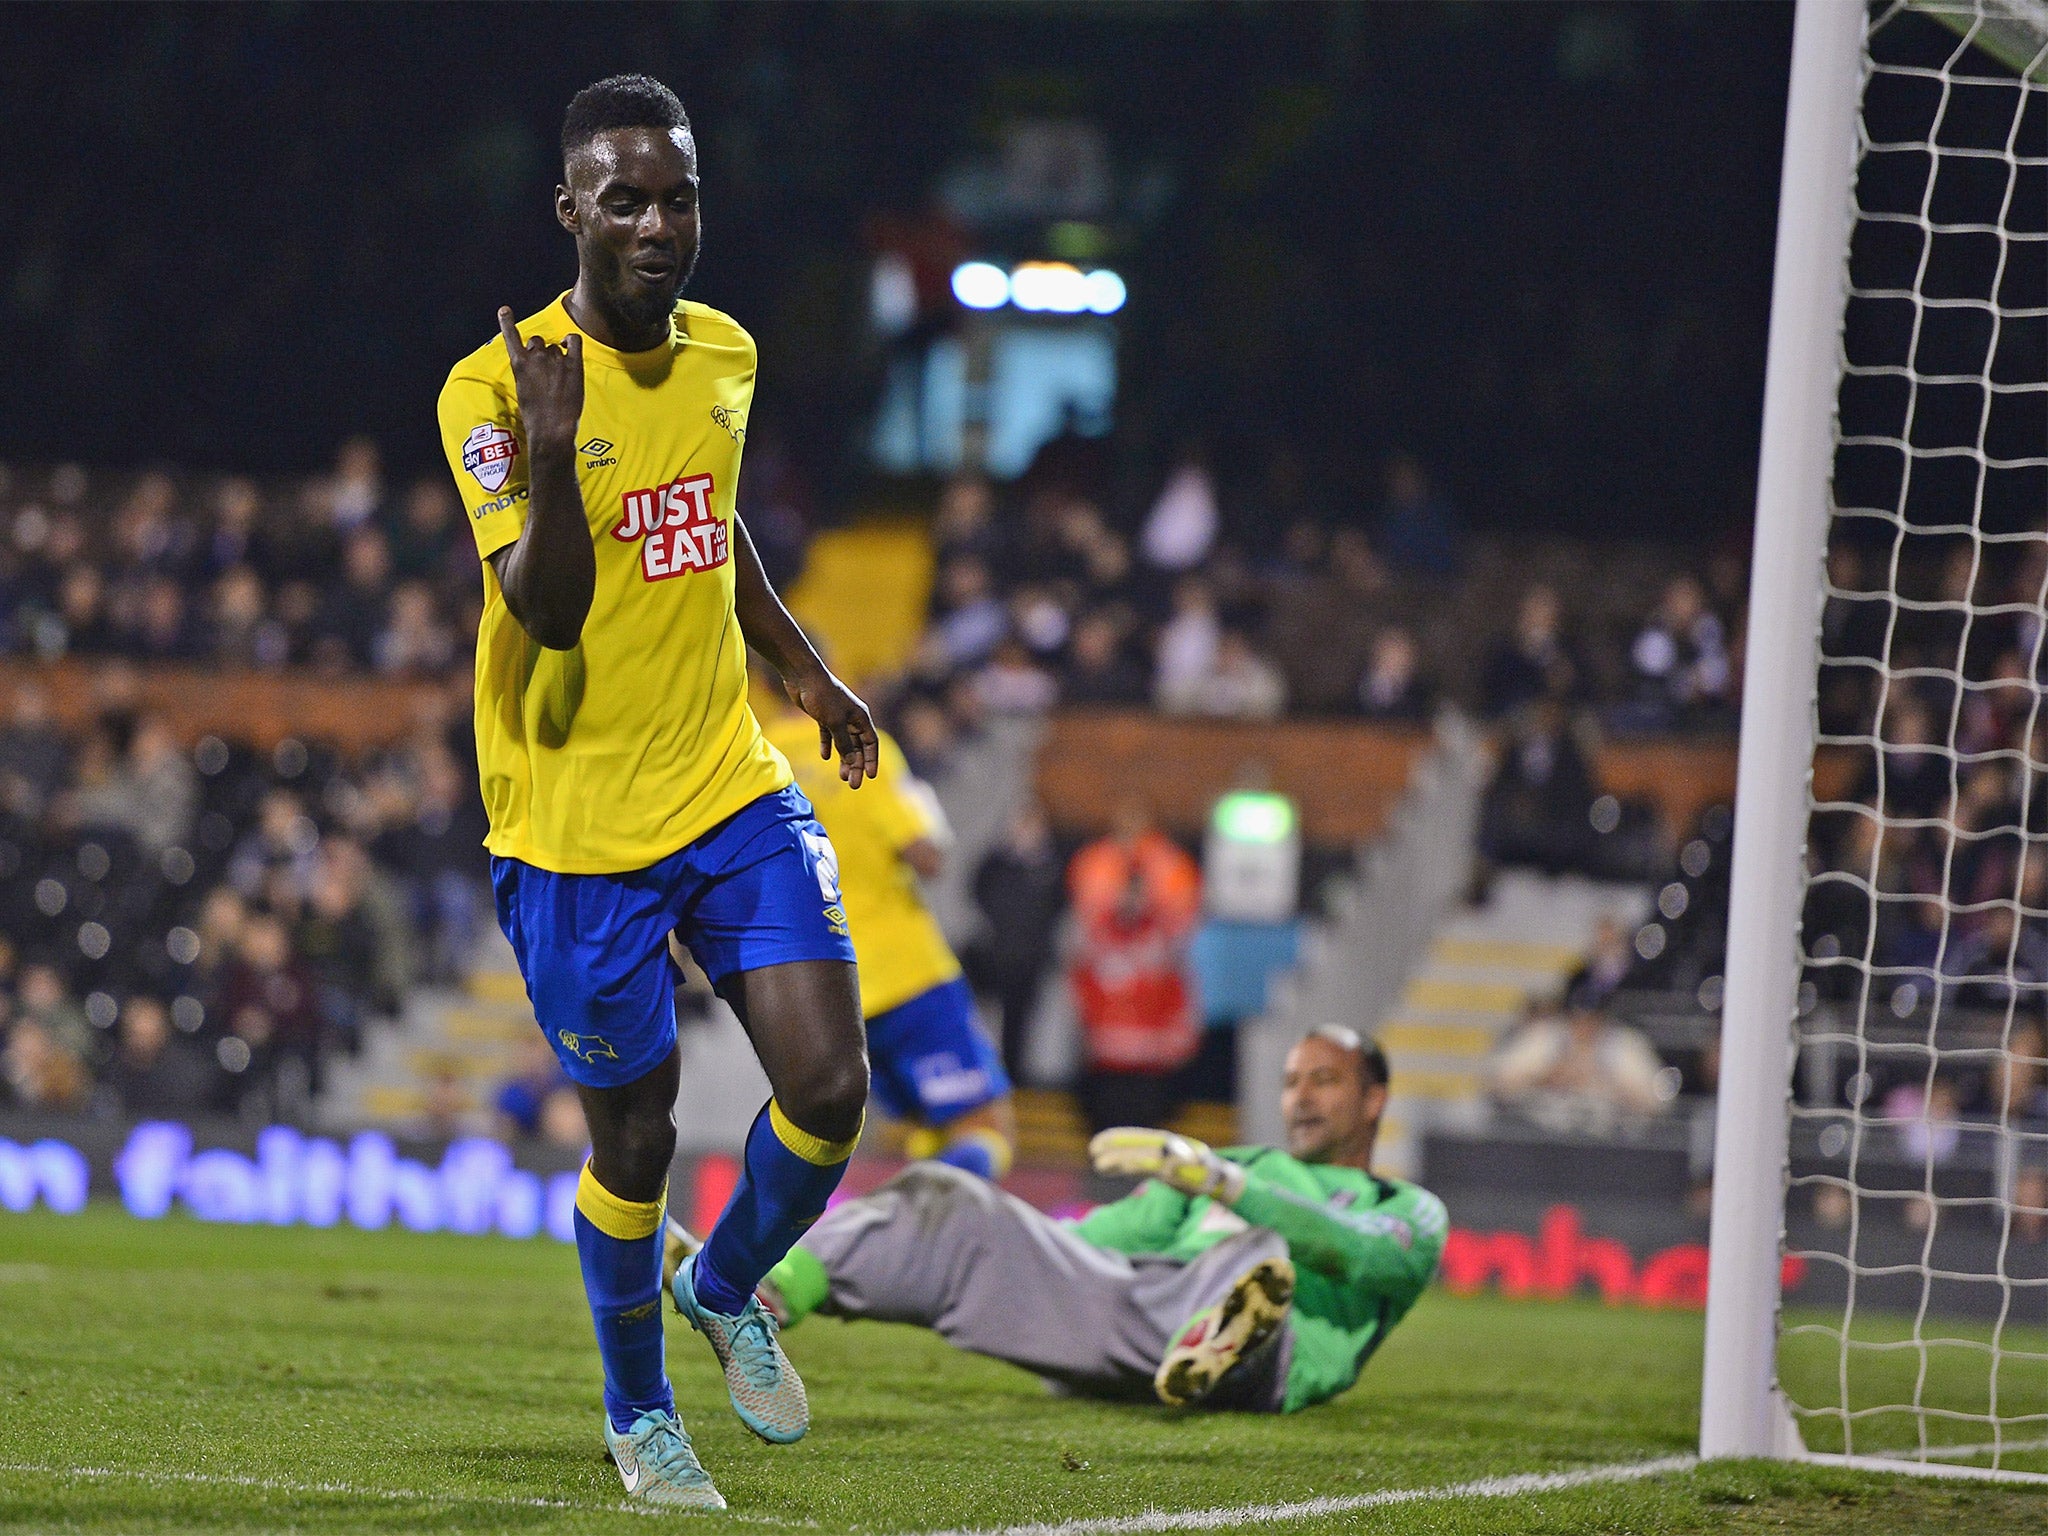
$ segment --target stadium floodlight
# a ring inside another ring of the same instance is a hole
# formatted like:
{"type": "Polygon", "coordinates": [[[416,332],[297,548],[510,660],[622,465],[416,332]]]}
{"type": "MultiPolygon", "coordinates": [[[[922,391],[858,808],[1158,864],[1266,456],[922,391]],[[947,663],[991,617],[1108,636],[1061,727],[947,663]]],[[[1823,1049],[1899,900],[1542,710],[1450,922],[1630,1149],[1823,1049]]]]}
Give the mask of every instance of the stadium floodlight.
{"type": "Polygon", "coordinates": [[[1021,263],[1010,275],[1011,299],[1017,308],[1029,312],[1080,313],[1088,308],[1090,292],[1086,279],[1078,268],[1063,262],[1032,262],[1021,263]]]}
{"type": "Polygon", "coordinates": [[[1092,313],[1106,315],[1115,313],[1123,307],[1127,297],[1126,285],[1120,275],[1110,269],[1098,269],[1085,275],[1086,308],[1092,313]]]}
{"type": "Polygon", "coordinates": [[[1701,1452],[2048,1481],[2048,1351],[2024,1325],[2048,1317],[2048,1278],[2009,1260],[2018,1203],[2013,1172],[2048,1159],[2048,1136],[2001,1094],[1983,1183],[1961,1187],[1943,1166],[1935,1087],[1963,1070],[1994,1080],[2042,1057],[2020,1031],[2048,989],[2014,963],[2021,926],[2047,917],[2026,870],[2048,850],[2027,827],[2048,797],[2048,764],[2041,761],[2048,518],[2048,3],[2026,0],[1797,0],[1758,481],[1718,1095],[1701,1452]],[[1940,700],[1932,742],[1908,741],[1947,769],[1946,808],[1908,816],[1885,799],[1893,701],[1924,692],[1940,700]],[[2003,1021],[1986,1040],[1956,1035],[1954,942],[1992,913],[2015,935],[1961,978],[2004,991],[2003,1021]],[[1997,740],[1962,733],[1991,688],[1971,636],[2010,630],[2028,653],[2020,719],[1997,740]],[[1868,938],[1805,948],[1801,919],[1812,891],[1849,892],[1868,938]],[[1815,774],[1816,748],[1858,754],[1879,787],[1869,803],[1832,799],[1815,774]],[[1828,1278],[1840,1307],[1780,1319],[1780,1275],[1787,1257],[1828,1278]],[[1935,960],[1878,949],[1879,914],[1909,908],[1938,922],[1935,960]],[[1962,825],[1962,785],[1986,762],[2010,776],[2019,809],[1962,825]],[[1811,873],[1807,843],[1829,817],[1877,840],[1841,867],[1811,873]],[[1956,861],[1998,836],[2021,849],[2004,884],[1961,887],[1956,861]],[[1840,588],[1826,570],[1830,536],[1882,555],[1883,579],[1840,588]],[[1937,890],[1880,871],[1901,843],[1945,849],[1937,890]],[[1822,644],[1823,606],[1874,614],[1882,643],[1822,644]],[[1831,1050],[1856,1070],[1790,1092],[1800,1046],[1831,1050]],[[1854,680],[1852,725],[1819,726],[1820,685],[1854,680]],[[1906,985],[1933,1001],[1918,1032],[1892,1016],[1906,985]],[[1943,584],[1931,596],[1912,575],[1928,553],[1942,562],[1943,584]],[[1939,621],[1954,628],[1945,651],[1906,637],[1939,621]],[[1826,1208],[1839,1225],[1798,1224],[1787,1242],[1788,1186],[1796,1219],[1826,1208]],[[1895,1103],[1870,1091],[1879,1069],[1900,1079],[1895,1103]],[[1973,1297],[1982,1320],[1951,1322],[1945,1308],[1973,1297]],[[1887,1291],[1908,1301],[1888,1317],[1875,1308],[1887,1291]],[[1911,1184],[1881,1162],[1908,1158],[1911,1184]]]}
{"type": "Polygon", "coordinates": [[[956,299],[967,308],[985,311],[999,309],[1010,300],[1011,293],[1010,278],[1002,268],[988,262],[972,261],[957,266],[951,276],[951,288],[956,299]]]}

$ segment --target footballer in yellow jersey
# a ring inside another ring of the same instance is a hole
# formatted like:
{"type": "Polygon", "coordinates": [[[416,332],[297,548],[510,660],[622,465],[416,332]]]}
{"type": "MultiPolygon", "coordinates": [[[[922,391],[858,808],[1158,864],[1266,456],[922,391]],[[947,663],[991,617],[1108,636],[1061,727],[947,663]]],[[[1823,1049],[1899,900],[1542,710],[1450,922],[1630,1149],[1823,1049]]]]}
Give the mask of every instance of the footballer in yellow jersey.
{"type": "Polygon", "coordinates": [[[783,708],[763,719],[769,741],[787,754],[835,849],[839,887],[857,955],[870,1058],[872,1100],[890,1117],[915,1123],[911,1154],[950,1163],[989,1179],[1000,1179],[1009,1167],[1015,1135],[1009,1081],[998,1053],[976,1020],[972,989],[921,893],[919,879],[938,875],[948,834],[934,795],[914,774],[893,738],[880,733],[877,776],[854,793],[806,749],[816,729],[804,716],[783,708]]]}
{"type": "Polygon", "coordinates": [[[578,1089],[593,1144],[579,1184],[574,1231],[604,1372],[604,1440],[630,1497],[663,1506],[724,1507],[678,1418],[663,1356],[660,1244],[680,1082],[669,937],[684,943],[747,1028],[773,1090],[746,1138],[742,1177],[723,1218],[668,1289],[676,1307],[718,1355],[734,1411],[762,1439],[791,1442],[808,1428],[808,1400],[753,1290],[825,1206],[861,1130],[868,1078],[854,957],[827,836],[746,703],[745,646],[766,656],[812,724],[809,753],[837,752],[842,786],[854,790],[877,770],[877,736],[865,706],[829,672],[771,589],[734,503],[757,362],[751,338],[725,314],[680,298],[700,248],[697,148],[680,101],[655,79],[625,74],[580,91],[566,112],[554,217],[576,240],[575,287],[521,323],[501,307],[498,336],[454,366],[439,402],[441,436],[486,569],[476,656],[476,735],[499,920],[517,956],[537,1021],[578,1089]]]}

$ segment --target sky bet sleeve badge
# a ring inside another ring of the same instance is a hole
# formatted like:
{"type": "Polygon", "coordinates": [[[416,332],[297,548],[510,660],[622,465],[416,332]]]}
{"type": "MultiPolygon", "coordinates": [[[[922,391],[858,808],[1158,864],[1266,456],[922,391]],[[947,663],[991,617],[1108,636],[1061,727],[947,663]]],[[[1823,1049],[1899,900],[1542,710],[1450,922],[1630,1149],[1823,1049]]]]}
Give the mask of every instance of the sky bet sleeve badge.
{"type": "Polygon", "coordinates": [[[503,489],[519,451],[517,439],[505,428],[495,423],[483,423],[474,428],[463,441],[462,466],[487,490],[494,493],[503,489]]]}

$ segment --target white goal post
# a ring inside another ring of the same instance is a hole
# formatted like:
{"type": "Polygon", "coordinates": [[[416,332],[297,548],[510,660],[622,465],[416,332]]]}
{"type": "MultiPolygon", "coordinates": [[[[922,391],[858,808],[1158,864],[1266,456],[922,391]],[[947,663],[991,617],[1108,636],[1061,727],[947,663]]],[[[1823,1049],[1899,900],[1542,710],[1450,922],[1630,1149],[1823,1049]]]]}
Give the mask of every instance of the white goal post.
{"type": "Polygon", "coordinates": [[[1990,598],[1987,583],[2048,559],[2048,434],[2032,441],[2031,413],[2048,398],[2048,304],[2031,269],[2048,272],[2040,203],[2048,141],[2048,0],[1798,0],[1792,47],[1753,548],[1722,1025],[1700,1455],[1804,1458],[1955,1474],[2048,1478],[2048,1277],[2013,1241],[2015,1156],[2048,1168],[2048,1138],[2012,1118],[2015,1061],[2034,1069],[2048,994],[2015,959],[2021,928],[2048,918],[2025,873],[2048,849],[2035,823],[2048,794],[2041,598],[1990,598]],[[1955,823],[1968,774],[1994,758],[2019,786],[2018,859],[2012,890],[1974,903],[1956,894],[1953,849],[1982,834],[1955,823]],[[1866,902],[1871,940],[1813,954],[1801,935],[1816,884],[1808,827],[1826,815],[1865,823],[1870,863],[1827,876],[1866,902]],[[1987,686],[1964,656],[1995,620],[2032,640],[2024,688],[2033,691],[2018,749],[1982,749],[1957,733],[1987,686]],[[1866,678],[1864,722],[1842,736],[1817,714],[1824,611],[1861,611],[1879,614],[1875,654],[1840,661],[1866,678]],[[1918,748],[1947,771],[1946,808],[1903,818],[1887,798],[1886,772],[1911,690],[1945,701],[1918,748]],[[1878,872],[1880,840],[1925,834],[1950,850],[1938,894],[1897,897],[1878,872]],[[1834,1271],[1848,1298],[1819,1320],[1782,1325],[1781,1271],[1788,1260],[1834,1271]],[[1931,957],[1895,964],[1875,936],[1897,899],[1940,910],[1931,957]],[[1961,934],[1995,906],[2013,914],[2001,977],[1954,971],[1961,934]],[[1961,636],[1948,672],[1895,642],[1901,613],[1953,616],[1961,636]],[[1904,355],[1877,365],[1855,355],[1856,306],[1897,302],[1904,355]],[[1814,790],[1816,746],[1861,750],[1875,772],[1875,794],[1814,790]],[[1787,1243],[1788,1188],[1843,1220],[1840,1253],[1787,1243]],[[1950,1131],[1948,1075],[1968,1069],[2004,1097],[1978,1130],[1950,1131]],[[1934,442],[1937,395],[1972,386],[1983,407],[1974,442],[1934,442]],[[1802,1403],[1783,1382],[1787,1338],[1804,1332],[1826,1349],[1825,1381],[1802,1403]],[[1924,1233],[1915,1256],[1881,1263],[1857,1243],[1864,1214],[1924,1233]],[[1925,126],[1900,143],[1875,126],[1879,88],[1926,96],[1925,126]],[[1939,351],[1940,328],[1965,309],[1990,334],[1979,375],[1939,351]],[[1881,494],[1843,487],[1845,456],[1867,445],[1888,449],[1901,467],[1881,494]],[[1842,418],[1852,387],[1896,386],[1897,421],[1869,434],[1842,418]],[[1925,1185],[1863,1179],[1859,1149],[1919,1148],[1925,1185]],[[2003,1029],[1993,1008],[1975,1035],[1957,1033],[1959,982],[2004,983],[2003,1029]],[[1831,581],[1831,545],[1869,533],[1872,587],[1847,590],[1831,581]],[[1996,256],[1960,295],[1934,256],[1973,238],[1996,256]],[[1858,277],[1891,238],[1920,242],[1905,279],[1858,277]],[[1926,597],[1904,572],[1918,555],[1945,558],[1961,588],[1926,597]],[[1884,203],[1887,166],[1926,170],[1917,210],[1884,203]],[[1986,1148],[1981,1186],[1957,1184],[1948,1148],[1975,1135],[1986,1148]],[[1946,1322],[1944,1299],[1974,1283],[1992,1301],[1979,1322],[1946,1322]],[[1859,1301],[1895,1281],[1918,1300],[1887,1320],[1859,1301]],[[1878,1060],[1914,1063],[1886,1105],[1874,1098],[1878,1060]],[[1845,1065],[1832,1080],[1806,1060],[1818,1039],[1845,1065]],[[1940,489],[1949,461],[1974,471],[1973,488],[1940,489]],[[1846,983],[1817,1005],[1816,965],[1846,983]],[[1958,1251],[1939,1246],[1936,1228],[1969,1238],[1958,1251]],[[2003,109],[2011,120],[2002,143],[1986,128],[2003,109]]]}

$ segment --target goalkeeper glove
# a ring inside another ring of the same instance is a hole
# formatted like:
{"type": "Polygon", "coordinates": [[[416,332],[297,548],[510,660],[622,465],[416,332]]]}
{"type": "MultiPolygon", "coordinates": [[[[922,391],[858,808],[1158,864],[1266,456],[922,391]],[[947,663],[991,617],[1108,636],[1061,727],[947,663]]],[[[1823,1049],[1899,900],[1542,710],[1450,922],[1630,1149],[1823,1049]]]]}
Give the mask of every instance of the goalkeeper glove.
{"type": "Polygon", "coordinates": [[[1167,1131],[1133,1127],[1119,1127],[1101,1131],[1089,1142],[1089,1152],[1095,1171],[1106,1175],[1151,1176],[1186,1195],[1210,1197],[1230,1206],[1245,1190],[1244,1170],[1219,1156],[1202,1141],[1167,1131]]]}

